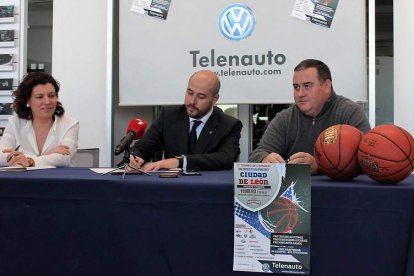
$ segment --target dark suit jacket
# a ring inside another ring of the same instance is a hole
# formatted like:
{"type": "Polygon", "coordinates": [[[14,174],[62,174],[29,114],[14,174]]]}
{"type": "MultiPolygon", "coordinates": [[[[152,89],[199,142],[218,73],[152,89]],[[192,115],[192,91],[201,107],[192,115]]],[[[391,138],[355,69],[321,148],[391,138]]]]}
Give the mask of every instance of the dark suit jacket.
{"type": "Polygon", "coordinates": [[[143,137],[138,141],[134,145],[131,149],[131,153],[136,156],[143,158],[146,162],[151,160],[156,152],[163,150],[165,158],[172,158],[176,156],[185,155],[187,159],[187,169],[202,170],[223,170],[232,168],[240,153],[239,142],[242,125],[241,121],[226,114],[220,109],[216,107],[213,108],[213,112],[199,136],[197,144],[193,154],[188,154],[189,150],[189,119],[184,105],[180,106],[174,106],[164,107],[158,117],[151,126],[143,137]]]}

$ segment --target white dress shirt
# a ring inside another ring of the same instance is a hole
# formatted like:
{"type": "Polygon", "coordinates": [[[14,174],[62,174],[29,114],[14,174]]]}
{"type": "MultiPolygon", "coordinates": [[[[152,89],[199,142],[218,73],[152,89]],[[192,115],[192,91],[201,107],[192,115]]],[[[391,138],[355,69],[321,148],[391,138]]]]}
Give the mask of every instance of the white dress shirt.
{"type": "Polygon", "coordinates": [[[190,131],[191,131],[194,121],[197,120],[201,121],[200,125],[198,126],[196,130],[197,138],[198,138],[204,126],[210,117],[213,111],[213,107],[208,113],[201,118],[199,119],[197,119],[189,117],[190,126],[189,127],[190,131]]]}

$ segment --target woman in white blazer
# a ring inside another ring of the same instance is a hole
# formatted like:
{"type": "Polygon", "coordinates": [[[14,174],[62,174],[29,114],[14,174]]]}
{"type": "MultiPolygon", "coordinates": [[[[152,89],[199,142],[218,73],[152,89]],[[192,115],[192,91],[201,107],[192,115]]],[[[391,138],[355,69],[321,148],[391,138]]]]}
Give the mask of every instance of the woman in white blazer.
{"type": "Polygon", "coordinates": [[[65,111],[62,105],[58,100],[59,84],[51,75],[41,72],[34,72],[26,75],[18,87],[13,93],[14,98],[13,107],[16,114],[10,117],[0,142],[0,163],[7,165],[14,166],[19,165],[24,167],[39,166],[69,166],[72,158],[76,152],[78,143],[79,121],[64,115],[65,111]]]}

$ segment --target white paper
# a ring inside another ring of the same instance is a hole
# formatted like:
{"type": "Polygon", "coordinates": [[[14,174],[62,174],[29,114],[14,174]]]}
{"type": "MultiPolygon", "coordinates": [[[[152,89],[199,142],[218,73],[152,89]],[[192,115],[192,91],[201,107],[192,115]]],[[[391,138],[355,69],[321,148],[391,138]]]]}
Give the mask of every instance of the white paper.
{"type": "MultiPolygon", "coordinates": [[[[111,172],[112,173],[117,173],[124,172],[124,169],[110,168],[90,168],[90,170],[96,173],[101,174],[106,174],[111,172]]],[[[169,170],[162,170],[147,172],[150,173],[159,173],[174,172],[178,172],[182,170],[180,169],[171,169],[169,170]]]]}
{"type": "Polygon", "coordinates": [[[32,167],[14,166],[3,166],[5,167],[0,167],[0,171],[31,171],[35,170],[52,169],[57,167],[51,166],[42,166],[32,167]]]}

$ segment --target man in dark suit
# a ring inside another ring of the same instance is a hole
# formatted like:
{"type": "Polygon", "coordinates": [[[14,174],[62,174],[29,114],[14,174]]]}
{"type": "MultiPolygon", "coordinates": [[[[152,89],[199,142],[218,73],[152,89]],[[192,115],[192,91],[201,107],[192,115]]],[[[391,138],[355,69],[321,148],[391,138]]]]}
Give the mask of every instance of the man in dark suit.
{"type": "Polygon", "coordinates": [[[181,168],[185,170],[223,170],[232,168],[240,153],[239,142],[242,123],[238,120],[226,114],[214,105],[219,100],[220,81],[215,73],[207,70],[201,70],[190,77],[185,95],[185,104],[181,106],[166,107],[162,109],[160,116],[156,119],[142,139],[136,142],[131,149],[130,164],[133,168],[141,168],[145,171],[152,171],[163,169],[181,168]],[[165,159],[156,162],[148,163],[154,154],[163,149],[165,159]]]}

